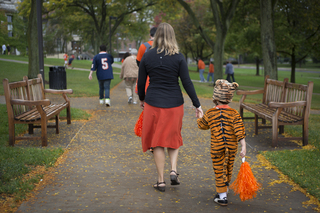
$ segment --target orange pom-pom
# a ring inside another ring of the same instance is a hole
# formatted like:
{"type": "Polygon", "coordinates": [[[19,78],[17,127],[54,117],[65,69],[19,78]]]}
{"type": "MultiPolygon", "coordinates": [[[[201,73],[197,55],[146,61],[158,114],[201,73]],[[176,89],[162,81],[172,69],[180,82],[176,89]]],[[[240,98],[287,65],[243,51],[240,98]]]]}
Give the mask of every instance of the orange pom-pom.
{"type": "Polygon", "coordinates": [[[250,166],[247,162],[243,162],[240,168],[240,170],[236,179],[230,186],[230,189],[233,189],[235,194],[240,194],[240,198],[242,202],[243,201],[251,199],[254,197],[256,197],[257,191],[261,188],[261,184],[257,182],[251,170],[250,166]]]}
{"type": "Polygon", "coordinates": [[[143,116],[143,111],[142,111],[135,125],[134,130],[135,134],[140,137],[141,137],[142,133],[143,116]]]}

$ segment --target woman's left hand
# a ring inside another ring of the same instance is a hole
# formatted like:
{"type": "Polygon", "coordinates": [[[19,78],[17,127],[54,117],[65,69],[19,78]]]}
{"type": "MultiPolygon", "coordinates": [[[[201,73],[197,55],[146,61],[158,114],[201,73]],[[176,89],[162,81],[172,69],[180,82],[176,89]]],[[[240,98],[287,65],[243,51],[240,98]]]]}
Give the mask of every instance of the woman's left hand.
{"type": "Polygon", "coordinates": [[[203,112],[201,106],[198,108],[196,108],[196,117],[198,118],[202,118],[203,116],[203,112]]]}

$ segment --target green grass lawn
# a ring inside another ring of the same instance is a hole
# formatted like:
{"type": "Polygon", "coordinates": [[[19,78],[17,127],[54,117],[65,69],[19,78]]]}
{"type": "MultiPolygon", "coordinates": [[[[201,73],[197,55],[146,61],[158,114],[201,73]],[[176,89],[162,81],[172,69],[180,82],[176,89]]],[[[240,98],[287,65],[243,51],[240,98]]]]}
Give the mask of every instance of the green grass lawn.
{"type": "MultiPolygon", "coordinates": [[[[300,185],[301,187],[306,189],[309,194],[316,196],[320,202],[320,139],[320,131],[319,133],[320,125],[320,115],[310,115],[309,120],[309,144],[315,147],[309,151],[308,149],[296,150],[292,151],[288,150],[280,151],[270,151],[262,153],[272,164],[279,168],[280,171],[292,179],[296,183],[300,185]]],[[[295,137],[301,137],[301,126],[285,126],[285,132],[295,137]]]]}
{"type": "MultiPolygon", "coordinates": [[[[91,81],[88,79],[89,71],[78,71],[74,69],[66,69],[67,77],[67,88],[73,89],[73,94],[69,95],[71,97],[95,96],[98,96],[99,88],[97,79],[95,74],[93,74],[93,78],[91,81]]],[[[26,64],[16,63],[4,61],[0,61],[1,70],[0,75],[0,79],[8,78],[10,82],[21,81],[22,77],[28,74],[28,65],[26,64]]],[[[114,78],[111,82],[111,88],[118,84],[121,80],[117,74],[114,74],[114,78]]],[[[49,67],[45,67],[45,80],[49,83],[49,67]]],[[[3,85],[0,88],[0,95],[4,95],[3,85]]],[[[113,68],[115,72],[121,72],[120,68],[113,68]]],[[[48,83],[44,85],[46,88],[50,88],[48,83]]],[[[90,66],[90,61],[89,66],[90,66]]]]}
{"type": "MultiPolygon", "coordinates": [[[[90,70],[92,61],[90,60],[78,60],[74,59],[72,63],[73,68],[74,67],[86,69],[90,70]]],[[[58,59],[52,58],[44,58],[44,63],[45,65],[60,66],[64,66],[64,59],[62,58],[58,59]]],[[[0,55],[0,58],[6,59],[10,59],[15,60],[28,62],[28,57],[24,56],[6,55],[0,55]]]]}

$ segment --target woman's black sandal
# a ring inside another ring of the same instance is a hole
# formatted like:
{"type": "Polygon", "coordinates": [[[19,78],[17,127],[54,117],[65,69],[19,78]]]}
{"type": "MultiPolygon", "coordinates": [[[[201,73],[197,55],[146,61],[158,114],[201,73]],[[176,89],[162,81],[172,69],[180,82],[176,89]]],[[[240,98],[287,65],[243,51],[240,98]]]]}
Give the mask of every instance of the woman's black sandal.
{"type": "Polygon", "coordinates": [[[161,184],[167,184],[164,182],[158,182],[152,186],[154,187],[154,188],[162,192],[165,192],[165,186],[158,186],[161,184]]]}
{"type": "Polygon", "coordinates": [[[171,169],[170,174],[171,185],[180,185],[180,180],[179,182],[178,177],[179,175],[176,171],[172,170],[171,169]],[[176,174],[175,175],[171,175],[172,172],[176,174]]]}

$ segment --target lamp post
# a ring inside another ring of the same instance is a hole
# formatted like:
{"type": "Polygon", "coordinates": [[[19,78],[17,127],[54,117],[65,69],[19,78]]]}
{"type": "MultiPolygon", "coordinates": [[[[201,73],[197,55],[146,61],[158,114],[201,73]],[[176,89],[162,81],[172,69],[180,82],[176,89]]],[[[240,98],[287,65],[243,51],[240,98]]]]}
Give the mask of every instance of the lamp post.
{"type": "Polygon", "coordinates": [[[110,49],[109,54],[113,55],[112,54],[112,50],[111,39],[111,19],[117,19],[117,17],[111,16],[109,16],[109,48],[110,46],[109,51],[110,49]]]}

